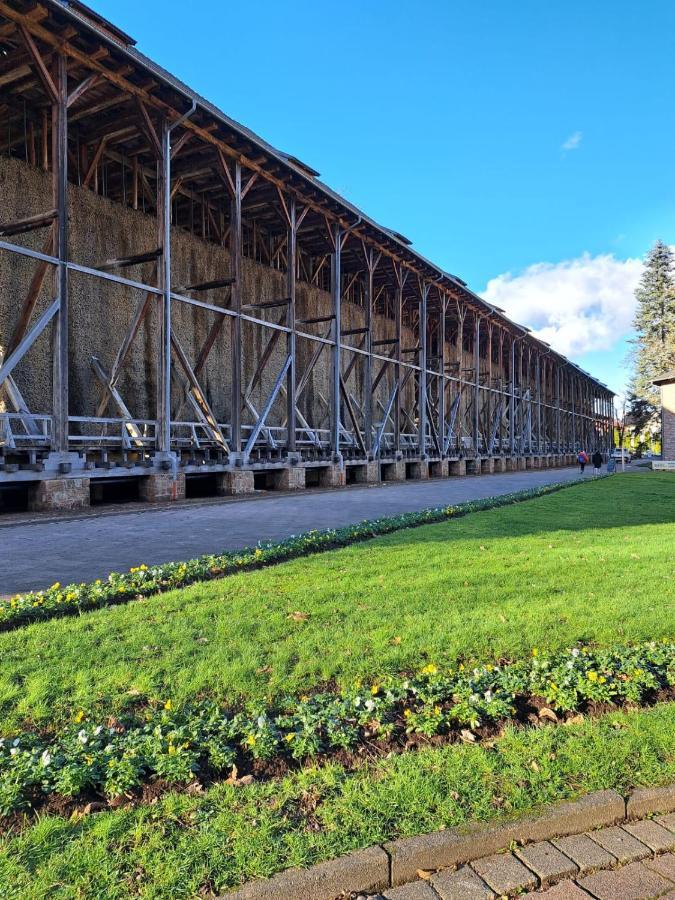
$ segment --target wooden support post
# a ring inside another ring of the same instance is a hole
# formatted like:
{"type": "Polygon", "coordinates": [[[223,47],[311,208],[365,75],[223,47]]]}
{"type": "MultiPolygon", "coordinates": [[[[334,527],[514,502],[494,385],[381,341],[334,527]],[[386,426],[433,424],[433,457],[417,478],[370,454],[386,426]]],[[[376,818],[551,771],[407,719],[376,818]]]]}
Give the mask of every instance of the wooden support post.
{"type": "Polygon", "coordinates": [[[237,161],[235,165],[233,188],[230,205],[230,234],[229,238],[231,263],[231,273],[234,280],[231,291],[231,305],[236,314],[231,319],[231,446],[233,453],[240,453],[242,449],[241,418],[242,399],[241,388],[242,356],[241,352],[242,336],[241,316],[242,296],[241,271],[242,217],[241,166],[237,161]]]}
{"type": "Polygon", "coordinates": [[[480,423],[480,350],[480,316],[476,313],[474,316],[474,398],[473,421],[473,439],[474,451],[477,457],[480,452],[480,433],[479,429],[480,423]]]}
{"type": "Polygon", "coordinates": [[[430,285],[424,281],[420,286],[419,321],[418,325],[419,337],[419,363],[420,367],[418,385],[418,452],[423,459],[426,455],[427,425],[427,317],[428,297],[430,285]]]}
{"type": "Polygon", "coordinates": [[[157,196],[156,200],[158,245],[163,254],[158,267],[158,286],[161,290],[160,339],[157,386],[158,391],[156,437],[158,451],[166,453],[170,452],[171,409],[170,405],[171,389],[171,276],[170,195],[171,183],[170,134],[168,122],[163,121],[160,143],[160,155],[157,160],[157,196]]]}
{"type": "Polygon", "coordinates": [[[402,390],[401,379],[402,345],[402,328],[403,294],[405,279],[401,266],[396,266],[397,286],[395,297],[395,382],[394,425],[394,450],[398,453],[401,449],[402,390]]]}
{"type": "Polygon", "coordinates": [[[56,57],[55,71],[56,97],[52,105],[52,156],[54,207],[57,211],[55,243],[59,261],[54,278],[54,293],[59,302],[58,313],[55,322],[53,337],[53,418],[52,451],[65,453],[68,449],[69,386],[68,379],[68,270],[66,265],[68,256],[68,149],[67,96],[67,76],[66,57],[59,52],[56,57]]]}
{"type": "Polygon", "coordinates": [[[334,250],[331,256],[331,286],[332,292],[333,336],[332,361],[331,392],[330,412],[331,416],[331,438],[330,443],[332,452],[338,456],[340,452],[340,402],[341,396],[340,387],[341,365],[341,259],[342,234],[338,224],[331,226],[334,250]]]}
{"type": "Polygon", "coordinates": [[[439,290],[440,314],[440,318],[438,342],[437,363],[440,374],[438,380],[439,385],[438,392],[437,428],[440,442],[440,455],[445,456],[446,412],[446,374],[445,376],[446,342],[445,338],[446,330],[446,318],[447,298],[439,290]]]}
{"type": "Polygon", "coordinates": [[[294,197],[290,195],[286,208],[288,218],[287,229],[287,292],[288,302],[286,322],[288,328],[287,337],[287,355],[290,360],[287,375],[286,391],[287,411],[286,415],[287,423],[287,448],[289,452],[296,452],[296,385],[297,381],[296,370],[296,281],[297,259],[297,235],[296,202],[294,197]]]}

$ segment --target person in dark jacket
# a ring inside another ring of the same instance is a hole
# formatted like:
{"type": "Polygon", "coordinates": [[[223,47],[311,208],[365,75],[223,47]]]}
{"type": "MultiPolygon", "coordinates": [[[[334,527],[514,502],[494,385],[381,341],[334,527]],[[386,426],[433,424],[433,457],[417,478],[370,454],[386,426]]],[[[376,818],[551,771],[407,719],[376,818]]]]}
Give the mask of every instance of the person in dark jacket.
{"type": "Polygon", "coordinates": [[[601,468],[603,461],[603,457],[600,451],[596,450],[592,456],[593,470],[593,475],[599,475],[601,472],[601,468]]]}

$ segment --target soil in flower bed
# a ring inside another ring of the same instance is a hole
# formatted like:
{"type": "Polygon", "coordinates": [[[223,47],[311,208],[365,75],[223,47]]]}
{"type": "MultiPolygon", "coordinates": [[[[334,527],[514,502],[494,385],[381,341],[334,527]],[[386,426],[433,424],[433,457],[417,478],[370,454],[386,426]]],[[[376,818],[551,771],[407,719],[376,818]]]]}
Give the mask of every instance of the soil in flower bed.
{"type": "MultiPolygon", "coordinates": [[[[224,782],[238,787],[256,782],[269,782],[303,770],[308,767],[314,768],[329,764],[337,764],[346,772],[354,772],[366,768],[375,761],[394,755],[450,746],[459,743],[474,743],[488,748],[503,735],[506,728],[548,728],[576,724],[585,719],[598,719],[612,712],[634,712],[675,701],[675,685],[648,694],[640,704],[589,701],[559,715],[553,714],[545,699],[537,696],[516,697],[514,717],[484,724],[472,730],[457,728],[444,733],[430,736],[406,732],[406,720],[401,716],[395,721],[392,736],[385,738],[364,736],[356,749],[321,753],[300,761],[285,753],[271,760],[253,759],[240,752],[228,777],[204,765],[199,777],[187,783],[174,782],[158,777],[121,796],[108,798],[94,791],[86,791],[74,798],[53,794],[46,796],[34,792],[29,811],[18,811],[0,818],[0,834],[19,833],[42,815],[54,815],[64,818],[79,818],[107,810],[128,809],[155,803],[166,793],[200,795],[211,786],[224,782]]],[[[302,819],[312,829],[311,817],[306,811],[298,811],[302,819]]]]}

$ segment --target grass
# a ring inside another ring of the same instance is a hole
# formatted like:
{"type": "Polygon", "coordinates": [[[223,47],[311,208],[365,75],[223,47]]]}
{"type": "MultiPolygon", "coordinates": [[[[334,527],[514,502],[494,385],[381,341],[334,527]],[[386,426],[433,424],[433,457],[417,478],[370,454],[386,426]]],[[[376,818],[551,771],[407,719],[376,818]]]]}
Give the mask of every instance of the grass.
{"type": "Polygon", "coordinates": [[[102,813],[74,820],[46,816],[21,834],[0,839],[0,897],[53,898],[188,898],[206,890],[221,892],[253,877],[268,875],[292,865],[306,865],[385,840],[464,823],[522,813],[557,800],[570,799],[582,793],[612,787],[621,791],[675,780],[675,704],[665,704],[645,711],[609,714],[601,719],[573,725],[507,732],[490,747],[461,744],[389,758],[348,776],[338,765],[306,770],[277,782],[240,787],[220,784],[201,796],[167,794],[154,805],[102,813]]]}
{"type": "MultiPolygon", "coordinates": [[[[304,692],[327,680],[346,681],[425,665],[528,656],[534,647],[556,650],[579,640],[605,644],[675,636],[675,479],[671,474],[646,473],[605,479],[525,503],[388,536],[347,548],[69,619],[35,624],[0,636],[0,734],[25,724],[59,726],[81,709],[113,711],[140,694],[179,702],[209,695],[226,702],[304,692]]],[[[451,745],[376,761],[350,774],[335,764],[306,769],[277,781],[240,787],[219,783],[200,795],[167,793],[154,804],[71,819],[45,815],[21,833],[0,837],[0,897],[174,898],[226,890],[250,878],[308,864],[389,838],[528,811],[549,802],[608,787],[620,790],[675,781],[675,703],[618,713],[572,725],[507,731],[490,746],[451,745]]]]}
{"type": "Polygon", "coordinates": [[[71,718],[77,709],[114,709],[140,694],[179,702],[207,694],[227,702],[301,692],[333,679],[340,681],[421,667],[427,661],[453,665],[458,659],[487,661],[528,655],[533,647],[556,649],[580,640],[604,643],[671,637],[675,631],[674,555],[665,551],[675,540],[675,479],[668,473],[648,473],[601,480],[538,499],[444,523],[401,532],[340,550],[184,589],[120,607],[99,610],[80,617],[36,624],[0,636],[0,733],[25,724],[59,723],[71,718]]]}

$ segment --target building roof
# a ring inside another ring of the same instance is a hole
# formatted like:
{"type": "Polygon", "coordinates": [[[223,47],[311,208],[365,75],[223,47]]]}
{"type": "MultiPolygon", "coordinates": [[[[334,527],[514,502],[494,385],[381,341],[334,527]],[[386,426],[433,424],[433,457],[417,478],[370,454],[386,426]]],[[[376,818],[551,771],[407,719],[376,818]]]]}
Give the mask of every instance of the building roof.
{"type": "Polygon", "coordinates": [[[675,383],[675,369],[662,375],[655,379],[653,383],[658,386],[666,384],[675,383]]]}

